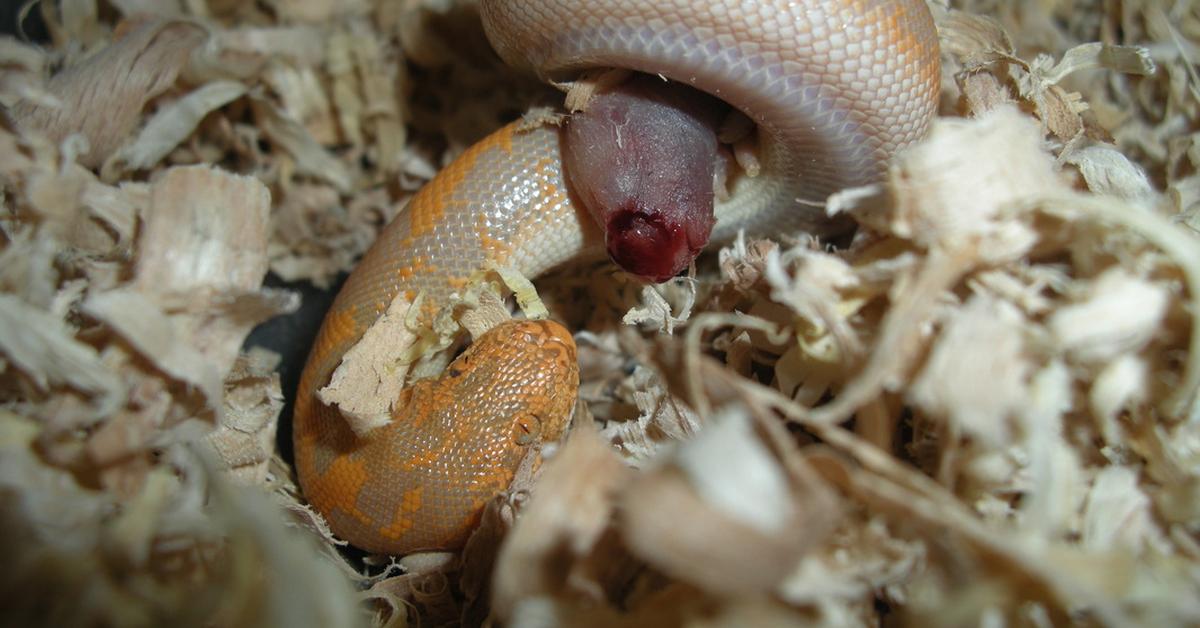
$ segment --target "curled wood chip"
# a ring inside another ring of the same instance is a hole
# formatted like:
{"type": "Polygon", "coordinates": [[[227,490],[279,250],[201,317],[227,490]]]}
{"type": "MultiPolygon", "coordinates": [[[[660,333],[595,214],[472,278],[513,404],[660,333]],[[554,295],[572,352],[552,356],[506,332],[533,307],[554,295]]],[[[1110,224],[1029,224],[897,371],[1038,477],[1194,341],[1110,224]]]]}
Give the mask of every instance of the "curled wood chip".
{"type": "Polygon", "coordinates": [[[1114,269],[1099,276],[1086,298],[1075,304],[1060,308],[1050,318],[1049,327],[1058,342],[1073,358],[1086,362],[1105,362],[1127,352],[1139,350],[1156,332],[1167,307],[1168,297],[1165,287],[1136,278],[1123,269],[1114,269]]]}
{"type": "Polygon", "coordinates": [[[593,72],[588,72],[576,80],[569,84],[564,105],[567,111],[574,113],[586,111],[590,99],[598,92],[607,91],[624,82],[631,76],[632,72],[626,69],[613,69],[609,68],[593,72]]]}
{"type": "MultiPolygon", "coordinates": [[[[497,325],[512,318],[507,305],[499,294],[489,287],[477,290],[470,287],[462,302],[468,309],[460,315],[459,322],[472,338],[477,339],[497,325]]],[[[519,281],[523,281],[540,308],[542,315],[546,316],[546,310],[534,291],[532,283],[522,277],[519,281]]]]}
{"type": "Polygon", "coordinates": [[[269,246],[271,271],[288,281],[296,281],[307,278],[320,288],[327,289],[332,285],[338,274],[349,268],[374,240],[375,232],[368,218],[390,203],[381,190],[360,194],[347,208],[336,189],[324,184],[296,183],[273,209],[271,239],[269,246]]]}
{"type": "Polygon", "coordinates": [[[249,484],[262,484],[266,479],[272,460],[279,415],[283,407],[283,398],[278,373],[274,371],[280,357],[262,349],[256,348],[241,356],[224,382],[223,410],[217,428],[205,438],[221,461],[239,481],[249,484]]]}
{"type": "Polygon", "coordinates": [[[1121,46],[1107,45],[1096,41],[1076,46],[1066,51],[1060,60],[1051,67],[1049,58],[1039,56],[1032,65],[1034,74],[1039,80],[1054,84],[1058,83],[1071,73],[1087,69],[1104,68],[1118,72],[1142,75],[1152,74],[1155,70],[1155,65],[1146,48],[1135,46],[1121,46]]]}
{"type": "MultiPolygon", "coordinates": [[[[276,314],[297,308],[297,296],[285,292],[258,289],[266,272],[270,194],[260,182],[203,166],[171,168],[152,184],[143,237],[133,287],[172,316],[177,341],[185,343],[216,364],[219,379],[230,368],[246,335],[254,325],[276,314]]],[[[200,366],[179,364],[187,371],[200,366]]],[[[211,392],[211,382],[202,387],[211,392]]]]}
{"type": "Polygon", "coordinates": [[[336,406],[356,434],[365,434],[387,423],[390,419],[394,404],[400,397],[411,363],[410,355],[419,338],[405,322],[412,305],[399,294],[389,305],[388,309],[369,327],[358,342],[348,350],[331,376],[330,382],[317,391],[317,397],[323,403],[336,406]]]}
{"type": "Polygon", "coordinates": [[[863,303],[853,291],[860,286],[859,278],[845,261],[834,256],[805,249],[793,249],[786,262],[793,266],[792,273],[784,269],[785,261],[776,249],[766,256],[765,277],[772,290],[771,295],[773,299],[788,306],[806,323],[808,328],[801,342],[806,353],[829,363],[839,363],[858,356],[863,350],[862,344],[850,325],[848,320],[863,303]]]}
{"type": "Polygon", "coordinates": [[[33,46],[19,41],[9,35],[2,35],[0,39],[0,66],[6,69],[0,76],[0,103],[7,108],[22,100],[35,105],[54,106],[57,100],[44,91],[43,69],[47,61],[46,54],[33,46]]]}
{"type": "Polygon", "coordinates": [[[958,10],[937,13],[941,46],[943,51],[961,59],[968,70],[974,70],[997,61],[1013,60],[1014,47],[1008,33],[998,21],[986,15],[977,15],[958,10]]]}
{"type": "Polygon", "coordinates": [[[1099,194],[1108,194],[1130,201],[1150,202],[1156,195],[1144,171],[1115,149],[1109,146],[1095,145],[1072,151],[1064,156],[1066,161],[1078,167],[1090,190],[1099,194]]]}
{"type": "Polygon", "coordinates": [[[196,290],[245,289],[258,288],[266,271],[266,248],[270,195],[266,187],[253,178],[234,175],[204,166],[171,168],[152,184],[151,204],[147,211],[144,241],[138,260],[136,286],[149,294],[187,293],[196,290]]]}
{"type": "Polygon", "coordinates": [[[924,566],[925,550],[920,543],[895,536],[883,521],[876,519],[859,526],[852,526],[834,533],[824,551],[805,556],[798,567],[780,586],[780,594],[792,603],[815,607],[826,620],[825,625],[853,624],[862,611],[861,604],[873,597],[875,590],[889,596],[895,585],[915,577],[924,566]]]}
{"type": "Polygon", "coordinates": [[[88,167],[99,166],[119,146],[134,127],[145,104],[171,86],[188,58],[189,53],[208,36],[204,28],[186,20],[146,20],[107,48],[86,60],[55,75],[47,84],[46,89],[57,101],[53,104],[19,103],[11,110],[18,126],[28,132],[41,133],[57,144],[75,132],[86,137],[89,149],[79,156],[80,163],[88,167]]]}
{"type": "Polygon", "coordinates": [[[630,309],[622,318],[622,323],[628,325],[648,325],[668,334],[673,333],[674,328],[687,321],[695,302],[696,289],[693,282],[686,280],[676,280],[665,284],[642,286],[641,293],[643,304],[630,309]]]}
{"type": "Polygon", "coordinates": [[[784,470],[772,461],[768,452],[753,436],[749,422],[735,414],[715,418],[713,425],[677,451],[674,461],[681,471],[693,481],[700,498],[716,509],[765,534],[779,533],[796,514],[790,499],[788,481],[784,470]],[[729,465],[720,467],[711,463],[716,460],[725,460],[729,465]]]}
{"type": "Polygon", "coordinates": [[[233,623],[254,622],[296,626],[347,625],[355,620],[352,592],[344,579],[329,563],[311,559],[312,547],[282,522],[280,510],[260,493],[232,487],[179,445],[162,452],[171,465],[155,470],[132,499],[118,501],[113,493],[80,484],[72,473],[46,464],[33,449],[37,426],[6,411],[0,411],[0,485],[4,508],[0,508],[0,544],[11,563],[21,571],[0,576],[5,590],[14,595],[5,606],[3,618],[31,626],[51,618],[71,625],[92,622],[119,623],[153,617],[212,616],[211,599],[224,599],[219,614],[233,623]],[[296,588],[312,585],[323,594],[295,597],[296,588]],[[179,595],[177,578],[187,579],[189,594],[179,595]],[[125,595],[126,587],[134,587],[145,595],[125,595]],[[123,566],[119,575],[110,571],[113,564],[123,566]]]}
{"type": "Polygon", "coordinates": [[[635,459],[647,459],[657,453],[661,447],[668,443],[688,439],[699,430],[702,422],[700,418],[693,410],[667,390],[650,369],[638,367],[622,385],[621,393],[630,396],[638,413],[635,421],[611,421],[601,433],[626,456],[635,459]]]}
{"type": "Polygon", "coordinates": [[[0,294],[0,347],[6,360],[44,390],[53,385],[65,385],[96,396],[96,416],[102,416],[112,411],[121,400],[123,388],[119,379],[107,369],[94,349],[75,340],[67,327],[62,321],[26,304],[10,294],[0,294]]]}
{"type": "Polygon", "coordinates": [[[500,267],[490,263],[489,268],[496,274],[513,293],[517,301],[518,305],[527,317],[533,319],[541,319],[549,317],[549,313],[546,307],[538,296],[533,283],[514,269],[509,267],[500,267]]]}
{"type": "Polygon", "coordinates": [[[765,267],[765,261],[770,252],[778,248],[778,244],[767,240],[746,241],[744,232],[740,232],[731,246],[723,247],[719,253],[719,262],[723,276],[731,279],[734,288],[742,290],[749,290],[761,276],[765,267]]]}
{"type": "Polygon", "coordinates": [[[1025,474],[1028,478],[1025,490],[1028,497],[1021,505],[1022,520],[1030,534],[1040,534],[1043,538],[1072,534],[1076,528],[1078,507],[1087,479],[1080,453],[1067,440],[1064,419],[1075,407],[1072,376],[1062,361],[1053,361],[1031,376],[1028,388],[1028,403],[1020,411],[1019,417],[1024,435],[1025,474]]]}
{"type": "Polygon", "coordinates": [[[898,206],[889,226],[896,234],[925,246],[952,250],[967,250],[982,261],[1000,261],[1021,255],[1033,245],[1035,234],[1020,218],[1036,195],[1062,188],[1051,157],[1041,146],[1041,130],[1013,108],[1001,108],[971,121],[936,122],[927,140],[903,154],[894,166],[891,185],[898,206]],[[981,160],[977,155],[989,155],[989,159],[981,160]]]}
{"type": "Polygon", "coordinates": [[[274,142],[293,159],[296,172],[330,184],[343,193],[350,191],[353,186],[352,171],[345,162],[339,160],[327,149],[318,142],[307,129],[269,100],[251,97],[251,101],[258,112],[258,118],[263,134],[274,142]]]}
{"type": "Polygon", "coordinates": [[[198,50],[187,70],[187,76],[201,83],[221,79],[247,80],[256,78],[272,59],[283,59],[302,66],[320,64],[324,47],[313,43],[321,39],[320,32],[310,26],[258,26],[246,23],[240,23],[214,31],[204,47],[198,50]]]}
{"type": "Polygon", "coordinates": [[[1167,550],[1161,531],[1152,522],[1152,505],[1149,498],[1139,487],[1136,470],[1128,467],[1110,466],[1101,471],[1094,480],[1087,497],[1088,503],[1084,509],[1081,533],[1083,546],[1099,551],[1108,551],[1115,547],[1123,547],[1134,551],[1167,550]]]}
{"type": "Polygon", "coordinates": [[[811,510],[820,500],[809,501],[789,473],[762,444],[746,414],[731,409],[664,461],[663,465],[644,474],[622,491],[618,522],[632,551],[669,575],[713,592],[730,593],[765,592],[774,587],[795,567],[803,553],[824,538],[832,512],[811,510]]]}
{"type": "Polygon", "coordinates": [[[1131,355],[1126,354],[1118,357],[1099,373],[1089,392],[1089,400],[1093,414],[1100,427],[1101,435],[1111,444],[1122,441],[1118,425],[1118,414],[1129,406],[1145,400],[1148,392],[1147,370],[1148,366],[1145,361],[1131,355]]]}
{"type": "Polygon", "coordinates": [[[166,104],[150,119],[131,143],[126,143],[107,158],[101,169],[104,179],[111,181],[127,170],[141,170],[153,166],[195,131],[196,127],[207,114],[246,94],[246,87],[240,83],[229,81],[215,81],[192,92],[177,101],[166,104]]]}
{"type": "Polygon", "coordinates": [[[1013,440],[1009,421],[1027,401],[1026,382],[1032,366],[1027,359],[1024,335],[1025,320],[1008,302],[978,297],[973,299],[944,323],[945,327],[920,373],[915,377],[908,394],[915,405],[928,412],[951,420],[970,436],[980,439],[989,446],[998,447],[1013,440]],[[963,360],[962,355],[972,355],[973,359],[963,360]]]}
{"type": "Polygon", "coordinates": [[[187,336],[170,316],[139,292],[128,290],[114,290],[89,296],[82,308],[89,315],[103,322],[133,347],[139,353],[169,376],[200,392],[209,411],[214,413],[218,411],[221,395],[221,374],[215,364],[205,359],[200,350],[191,344],[187,336]]]}
{"type": "Polygon", "coordinates": [[[535,489],[533,497],[498,555],[493,583],[492,613],[499,619],[511,617],[528,600],[565,593],[579,595],[570,576],[574,561],[593,550],[610,520],[616,491],[627,481],[629,472],[589,425],[584,424],[572,430],[566,444],[548,464],[535,489]]]}

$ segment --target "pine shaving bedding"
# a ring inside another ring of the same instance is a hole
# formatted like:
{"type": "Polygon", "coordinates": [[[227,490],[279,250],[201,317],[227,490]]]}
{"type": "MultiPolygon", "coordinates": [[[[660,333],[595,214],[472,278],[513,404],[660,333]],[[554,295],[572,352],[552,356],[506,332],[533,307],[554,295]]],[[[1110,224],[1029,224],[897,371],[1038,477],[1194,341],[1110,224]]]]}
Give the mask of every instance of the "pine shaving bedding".
{"type": "MultiPolygon", "coordinates": [[[[897,158],[884,184],[842,192],[830,204],[862,225],[852,244],[837,251],[805,238],[777,241],[738,239],[685,278],[646,288],[603,265],[568,269],[537,282],[540,299],[506,269],[492,269],[532,312],[541,305],[576,330],[582,381],[572,432],[541,467],[525,464],[508,494],[495,498],[463,554],[349,559],[299,494],[275,445],[283,398],[274,353],[242,345],[254,325],[297,308],[297,295],[261,285],[265,273],[331,286],[419,186],[473,141],[534,105],[561,104],[561,95],[505,68],[488,49],[471,2],[50,2],[39,4],[52,38],[44,47],[0,37],[0,181],[0,544],[9,566],[0,575],[0,616],[11,625],[478,625],[864,625],[1194,625],[1200,622],[1200,223],[1200,9],[1185,3],[935,3],[944,65],[942,113],[927,140],[897,158]]],[[[455,322],[475,333],[507,314],[481,290],[455,322]]],[[[440,338],[406,340],[409,353],[445,347],[440,338]]],[[[378,333],[403,333],[403,311],[378,333]]]]}

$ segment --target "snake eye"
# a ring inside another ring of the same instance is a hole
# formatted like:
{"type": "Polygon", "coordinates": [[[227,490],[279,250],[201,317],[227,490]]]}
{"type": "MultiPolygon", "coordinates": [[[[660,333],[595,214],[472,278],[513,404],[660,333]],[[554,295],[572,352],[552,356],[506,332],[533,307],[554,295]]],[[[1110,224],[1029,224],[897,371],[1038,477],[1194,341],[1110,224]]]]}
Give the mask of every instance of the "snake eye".
{"type": "Polygon", "coordinates": [[[541,433],[541,419],[532,413],[527,413],[518,416],[514,423],[513,430],[514,440],[519,445],[526,446],[531,444],[540,439],[541,433]]]}

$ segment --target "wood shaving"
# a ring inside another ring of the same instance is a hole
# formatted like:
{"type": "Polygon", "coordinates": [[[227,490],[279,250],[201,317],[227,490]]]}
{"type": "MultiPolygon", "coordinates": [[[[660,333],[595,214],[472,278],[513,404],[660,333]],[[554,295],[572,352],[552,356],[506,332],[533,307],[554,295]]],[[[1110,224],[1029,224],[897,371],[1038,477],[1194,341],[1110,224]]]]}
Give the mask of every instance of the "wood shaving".
{"type": "MultiPolygon", "coordinates": [[[[413,330],[419,303],[395,302],[345,363],[358,371],[324,392],[368,427],[387,413],[403,379],[439,372],[464,328],[474,337],[510,316],[509,292],[526,315],[567,321],[580,347],[580,401],[567,442],[526,460],[510,492],[495,497],[463,554],[353,558],[305,505],[275,442],[284,401],[276,355],[242,346],[255,324],[297,308],[296,295],[262,286],[265,274],[332,287],[422,184],[481,136],[526,112],[529,125],[562,122],[563,94],[505,67],[488,48],[472,0],[115,1],[38,3],[50,40],[43,47],[0,36],[0,547],[11,566],[0,575],[0,622],[15,625],[578,625],[583,626],[1198,625],[1200,617],[1200,173],[1200,13],[1188,2],[932,2],[944,53],[941,110],[929,138],[896,157],[884,182],[833,196],[826,210],[851,216],[861,227],[840,249],[799,234],[774,241],[740,237],[676,282],[649,289],[600,264],[579,265],[532,284],[504,268],[487,269],[429,329],[413,330]]],[[[752,127],[738,116],[724,130],[739,164],[755,164],[752,127]]],[[[571,106],[618,76],[575,82],[571,106]]]]}
{"type": "Polygon", "coordinates": [[[644,304],[630,309],[622,318],[622,323],[628,325],[645,325],[662,333],[671,334],[676,326],[686,321],[693,309],[696,297],[694,286],[688,280],[673,280],[667,283],[659,285],[647,285],[642,288],[641,295],[644,304]]]}
{"type": "Polygon", "coordinates": [[[388,309],[365,331],[362,339],[349,349],[332,375],[329,383],[318,390],[317,396],[322,403],[338,407],[356,434],[365,434],[388,423],[392,416],[393,402],[399,398],[412,362],[413,351],[419,337],[408,328],[406,318],[412,305],[399,294],[389,305],[388,309]]]}
{"type": "Polygon", "coordinates": [[[126,22],[125,34],[89,58],[55,75],[46,85],[48,103],[38,104],[27,100],[16,103],[10,111],[16,124],[28,133],[40,135],[56,144],[77,133],[85,138],[87,148],[78,155],[79,163],[86,167],[94,167],[104,162],[137,124],[142,109],[148,101],[171,87],[192,49],[204,42],[207,33],[199,25],[185,21],[148,19],[141,24],[126,22]]]}
{"type": "Polygon", "coordinates": [[[278,374],[275,370],[280,357],[263,349],[255,348],[239,356],[225,382],[224,404],[221,421],[215,430],[207,435],[207,442],[214,449],[220,462],[227,466],[231,474],[246,485],[262,485],[267,481],[274,452],[278,424],[276,420],[283,406],[278,374]]]}

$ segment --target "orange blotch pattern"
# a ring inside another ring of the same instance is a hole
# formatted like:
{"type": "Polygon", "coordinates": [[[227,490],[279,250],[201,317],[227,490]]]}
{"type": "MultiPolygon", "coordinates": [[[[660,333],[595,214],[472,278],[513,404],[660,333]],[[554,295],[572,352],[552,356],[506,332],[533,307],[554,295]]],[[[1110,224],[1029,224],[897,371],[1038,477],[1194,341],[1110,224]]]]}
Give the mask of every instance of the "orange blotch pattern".
{"type": "Polygon", "coordinates": [[[380,535],[388,539],[395,540],[399,539],[414,526],[416,515],[421,510],[423,487],[416,487],[404,492],[403,496],[396,508],[391,524],[378,530],[380,535]]]}

